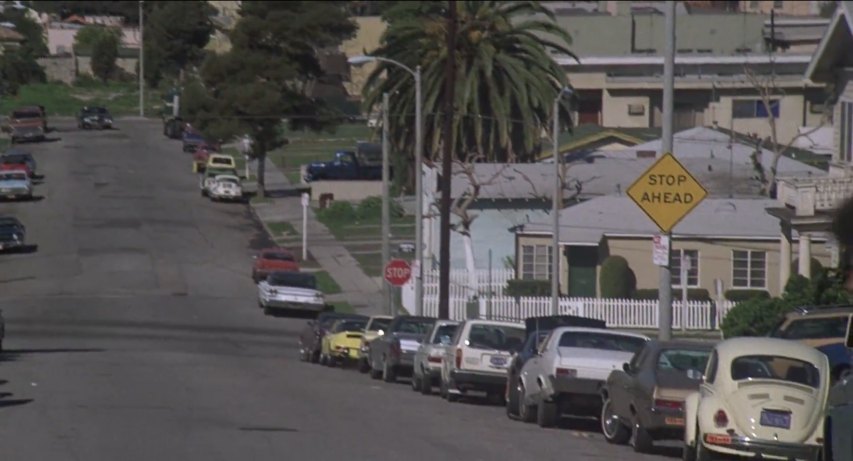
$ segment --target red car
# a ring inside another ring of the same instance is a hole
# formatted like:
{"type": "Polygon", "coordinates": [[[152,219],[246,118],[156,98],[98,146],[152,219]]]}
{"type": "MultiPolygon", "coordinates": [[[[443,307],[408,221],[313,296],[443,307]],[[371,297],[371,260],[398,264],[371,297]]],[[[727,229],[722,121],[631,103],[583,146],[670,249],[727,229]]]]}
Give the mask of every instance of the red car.
{"type": "Polygon", "coordinates": [[[208,143],[204,143],[199,146],[193,154],[193,173],[200,173],[204,171],[209,157],[211,153],[219,153],[220,151],[218,145],[208,143]]]}
{"type": "Polygon", "coordinates": [[[261,250],[258,254],[254,256],[255,260],[252,271],[252,277],[255,283],[264,279],[271,273],[277,271],[299,271],[299,265],[294,255],[291,251],[280,248],[269,248],[261,250]]]}
{"type": "Polygon", "coordinates": [[[31,178],[34,176],[33,172],[27,163],[8,160],[0,161],[0,171],[18,170],[25,171],[28,177],[31,178]]]}

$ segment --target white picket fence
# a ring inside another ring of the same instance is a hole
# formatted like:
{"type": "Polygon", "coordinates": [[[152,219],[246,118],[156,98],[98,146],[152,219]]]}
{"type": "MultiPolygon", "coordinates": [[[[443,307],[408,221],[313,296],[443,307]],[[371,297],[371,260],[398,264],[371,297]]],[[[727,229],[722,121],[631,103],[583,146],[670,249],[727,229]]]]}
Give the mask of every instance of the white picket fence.
{"type": "MultiPolygon", "coordinates": [[[[520,321],[529,317],[551,315],[551,297],[519,297],[503,296],[507,281],[515,278],[515,271],[511,269],[493,269],[491,273],[487,270],[477,270],[477,300],[476,315],[480,318],[520,321]]],[[[565,298],[559,300],[559,314],[577,315],[605,320],[610,327],[621,328],[656,329],[658,325],[659,301],[654,300],[578,298],[565,298]]],[[[718,330],[724,316],[736,304],[729,301],[688,301],[686,308],[686,330],[718,330]]],[[[450,319],[466,320],[468,311],[468,300],[474,295],[469,288],[468,273],[466,269],[453,269],[450,273],[450,319]]],[[[423,315],[438,316],[439,270],[424,270],[423,315]]],[[[413,313],[415,305],[414,277],[401,289],[402,305],[407,311],[413,313]]],[[[673,328],[680,329],[685,314],[680,300],[673,299],[673,328]]]]}
{"type": "MultiPolygon", "coordinates": [[[[561,298],[559,302],[559,315],[576,315],[604,320],[609,327],[620,328],[658,329],[659,300],[607,299],[587,298],[561,298]]],[[[551,315],[551,299],[547,297],[520,297],[496,296],[490,299],[481,297],[477,302],[476,317],[516,321],[530,317],[551,315]]],[[[718,302],[688,301],[686,312],[686,330],[718,330],[723,317],[736,304],[728,301],[718,302]]],[[[461,320],[468,318],[468,298],[450,297],[450,319],[461,320]]],[[[673,328],[680,330],[685,313],[681,300],[673,300],[673,328]]],[[[424,316],[438,316],[438,296],[429,296],[424,298],[424,316]]]]}

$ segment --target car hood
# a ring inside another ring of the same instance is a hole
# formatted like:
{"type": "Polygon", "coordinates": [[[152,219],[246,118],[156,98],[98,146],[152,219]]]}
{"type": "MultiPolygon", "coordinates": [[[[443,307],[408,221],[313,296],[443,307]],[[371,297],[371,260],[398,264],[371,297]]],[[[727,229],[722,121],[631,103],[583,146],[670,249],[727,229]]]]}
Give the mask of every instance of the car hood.
{"type": "Polygon", "coordinates": [[[317,294],[323,295],[320,291],[312,289],[292,287],[286,286],[268,286],[272,289],[276,290],[279,296],[280,295],[298,296],[305,297],[313,297],[317,294]]]}
{"type": "Polygon", "coordinates": [[[824,404],[825,390],[812,388],[808,386],[780,381],[760,380],[737,381],[735,390],[727,396],[727,402],[730,424],[734,424],[739,432],[754,438],[792,443],[803,443],[811,436],[820,420],[824,404]],[[760,425],[762,410],[791,412],[791,429],[786,429],[760,425]]]}
{"type": "Polygon", "coordinates": [[[0,188],[26,188],[30,187],[30,183],[28,181],[18,180],[4,180],[0,179],[0,188]]]}

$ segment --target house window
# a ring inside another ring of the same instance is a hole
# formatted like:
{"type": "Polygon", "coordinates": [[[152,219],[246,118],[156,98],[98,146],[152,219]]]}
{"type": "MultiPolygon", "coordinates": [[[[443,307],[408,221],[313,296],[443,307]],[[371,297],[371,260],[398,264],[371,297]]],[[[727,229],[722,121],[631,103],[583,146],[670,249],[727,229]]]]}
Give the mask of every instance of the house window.
{"type": "Polygon", "coordinates": [[[842,101],[841,106],[841,119],[839,125],[840,134],[839,143],[839,160],[849,162],[853,161],[853,102],[842,101]]]}
{"type": "Polygon", "coordinates": [[[682,287],[681,274],[681,261],[683,255],[689,258],[691,263],[687,272],[687,287],[699,287],[699,255],[698,250],[678,249],[673,249],[671,253],[672,258],[671,263],[672,285],[676,287],[682,287]]]}
{"type": "Polygon", "coordinates": [[[765,251],[748,250],[734,250],[732,253],[732,286],[735,288],[766,288],[766,277],[767,269],[766,264],[767,260],[765,251]]]}
{"type": "MultiPolygon", "coordinates": [[[[768,114],[767,108],[761,99],[740,99],[732,101],[732,117],[736,119],[753,118],[766,118],[768,114]]],[[[780,112],[780,100],[770,100],[770,111],[774,118],[779,118],[780,112]]]]}
{"type": "Polygon", "coordinates": [[[552,262],[550,245],[522,245],[522,270],[521,279],[550,280],[550,271],[552,262]]]}

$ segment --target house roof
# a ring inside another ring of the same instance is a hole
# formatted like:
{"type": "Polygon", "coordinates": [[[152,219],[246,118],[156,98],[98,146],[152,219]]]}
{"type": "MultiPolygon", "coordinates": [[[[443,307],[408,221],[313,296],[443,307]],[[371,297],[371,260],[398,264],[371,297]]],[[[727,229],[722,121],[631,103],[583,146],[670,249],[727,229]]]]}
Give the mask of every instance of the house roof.
{"type": "Polygon", "coordinates": [[[23,35],[16,31],[7,27],[0,27],[0,42],[23,42],[25,39],[23,35]]]}
{"type": "MultiPolygon", "coordinates": [[[[774,199],[718,199],[710,198],[703,201],[673,229],[674,238],[705,238],[751,240],[778,240],[780,233],[780,225],[778,219],[766,213],[765,209],[779,205],[774,199]]],[[[597,198],[560,210],[560,243],[566,245],[597,245],[603,237],[648,237],[660,233],[657,227],[628,196],[606,196],[597,198]]],[[[528,235],[552,235],[552,224],[543,222],[524,225],[520,233],[528,235]]]]}
{"type": "MultiPolygon", "coordinates": [[[[629,147],[658,138],[661,134],[661,128],[613,128],[590,124],[584,124],[574,127],[571,133],[567,132],[561,133],[559,137],[559,151],[563,154],[586,148],[594,147],[603,142],[610,140],[624,144],[629,147]]],[[[546,146],[543,150],[540,158],[545,158],[551,155],[551,148],[546,146]]]]}
{"type": "Polygon", "coordinates": [[[853,55],[850,51],[853,46],[853,1],[839,1],[835,13],[814,54],[806,71],[805,77],[816,83],[825,83],[832,82],[834,78],[832,70],[836,67],[853,66],[853,55]]]}
{"type": "MultiPolygon", "coordinates": [[[[753,144],[736,138],[730,151],[728,135],[712,128],[696,127],[677,133],[674,138],[674,155],[709,192],[711,197],[757,197],[761,184],[754,178],[756,174],[752,164],[753,144]]],[[[568,171],[569,179],[580,185],[579,199],[587,199],[604,195],[623,194],[634,181],[656,161],[656,157],[662,146],[658,139],[619,150],[602,150],[575,156],[568,171]],[[645,157],[642,152],[653,153],[654,157],[645,157]]],[[[529,164],[501,164],[481,163],[474,166],[475,177],[482,184],[479,199],[550,199],[553,191],[554,177],[553,160],[529,164]]],[[[826,175],[824,171],[791,158],[781,157],[777,169],[780,176],[798,177],[826,175]]],[[[456,165],[451,186],[453,198],[463,193],[469,186],[469,180],[456,165]]],[[[761,162],[769,170],[774,153],[767,149],[762,149],[761,162]]],[[[567,196],[574,195],[573,191],[566,191],[567,196]]]]}

